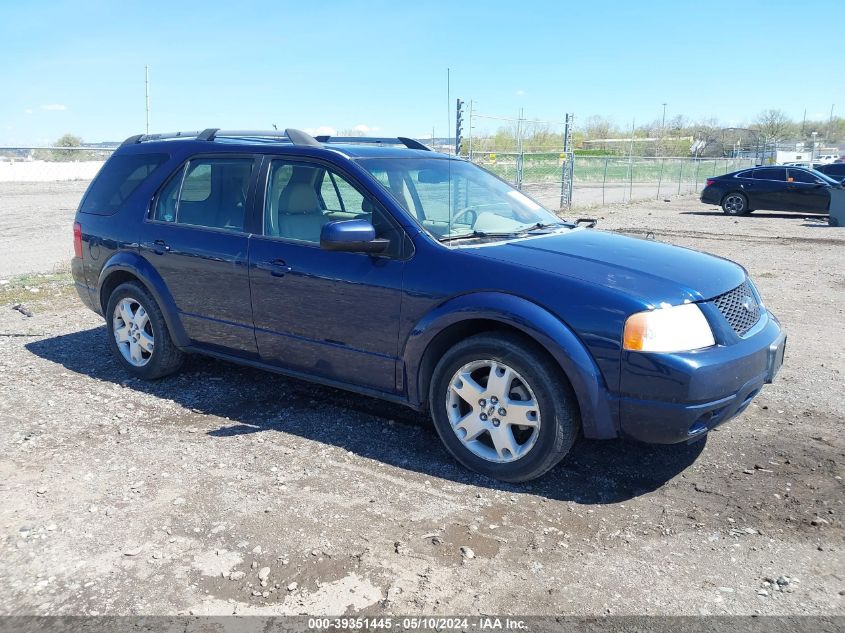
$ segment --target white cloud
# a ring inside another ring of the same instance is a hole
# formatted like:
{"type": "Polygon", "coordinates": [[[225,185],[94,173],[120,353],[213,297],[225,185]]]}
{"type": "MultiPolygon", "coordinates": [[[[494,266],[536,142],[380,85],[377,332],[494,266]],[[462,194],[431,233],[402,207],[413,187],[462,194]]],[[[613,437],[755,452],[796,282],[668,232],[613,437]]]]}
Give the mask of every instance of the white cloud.
{"type": "Polygon", "coordinates": [[[29,115],[33,114],[33,110],[32,108],[28,108],[23,112],[28,115],[29,115]]]}
{"type": "Polygon", "coordinates": [[[67,111],[67,106],[63,104],[48,104],[41,106],[41,110],[48,111],[67,111]]]}
{"type": "Polygon", "coordinates": [[[372,127],[365,124],[358,124],[351,129],[357,133],[365,135],[371,132],[377,131],[381,128],[376,127],[372,127]]]}
{"type": "Polygon", "coordinates": [[[336,136],[338,131],[334,128],[329,126],[320,126],[316,128],[305,128],[304,131],[312,136],[322,136],[320,135],[336,136]]]}
{"type": "Polygon", "coordinates": [[[525,91],[522,89],[518,89],[515,93],[516,96],[521,96],[525,95],[525,91]]]}

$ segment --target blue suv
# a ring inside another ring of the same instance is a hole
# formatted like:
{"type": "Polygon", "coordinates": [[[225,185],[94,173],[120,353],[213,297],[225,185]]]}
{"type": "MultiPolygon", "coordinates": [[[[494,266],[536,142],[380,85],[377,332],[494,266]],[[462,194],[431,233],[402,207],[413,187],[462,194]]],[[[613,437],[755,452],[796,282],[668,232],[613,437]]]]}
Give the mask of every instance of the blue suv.
{"type": "Polygon", "coordinates": [[[567,223],[503,181],[472,163],[433,152],[415,140],[316,138],[300,132],[208,131],[138,136],[125,140],[89,187],[76,214],[72,270],[81,300],[106,319],[108,344],[128,373],[151,380],[176,372],[187,352],[205,354],[429,410],[439,435],[449,452],[469,469],[515,483],[540,476],[566,455],[579,433],[590,438],[628,437],[655,444],[693,441],[742,411],[781,366],[786,337],[741,266],[711,255],[567,223]]]}

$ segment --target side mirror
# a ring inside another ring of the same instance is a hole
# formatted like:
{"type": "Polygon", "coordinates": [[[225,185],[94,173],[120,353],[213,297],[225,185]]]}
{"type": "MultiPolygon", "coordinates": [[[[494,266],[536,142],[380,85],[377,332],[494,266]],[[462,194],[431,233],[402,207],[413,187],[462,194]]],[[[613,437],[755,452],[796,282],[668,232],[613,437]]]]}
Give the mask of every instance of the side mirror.
{"type": "Polygon", "coordinates": [[[320,247],[325,250],[370,253],[380,253],[385,251],[389,245],[389,239],[376,239],[374,227],[366,220],[357,219],[353,220],[330,222],[322,227],[320,238],[320,247]]]}

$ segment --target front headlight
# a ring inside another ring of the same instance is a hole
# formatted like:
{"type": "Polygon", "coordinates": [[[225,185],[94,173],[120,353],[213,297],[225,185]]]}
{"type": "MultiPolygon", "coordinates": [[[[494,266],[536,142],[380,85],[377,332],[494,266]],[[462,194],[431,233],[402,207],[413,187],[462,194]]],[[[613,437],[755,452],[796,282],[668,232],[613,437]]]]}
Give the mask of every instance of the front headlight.
{"type": "Polygon", "coordinates": [[[697,304],[685,304],[678,306],[672,306],[634,314],[628,318],[625,324],[623,338],[623,346],[625,350],[656,352],[669,352],[688,351],[713,346],[715,342],[711,328],[697,304]]]}

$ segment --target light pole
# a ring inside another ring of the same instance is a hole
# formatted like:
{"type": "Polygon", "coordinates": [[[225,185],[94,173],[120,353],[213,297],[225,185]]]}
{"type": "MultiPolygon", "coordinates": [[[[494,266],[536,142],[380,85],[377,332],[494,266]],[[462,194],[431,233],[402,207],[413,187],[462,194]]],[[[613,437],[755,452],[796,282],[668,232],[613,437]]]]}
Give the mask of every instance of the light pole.
{"type": "Polygon", "coordinates": [[[810,167],[812,167],[815,161],[816,143],[818,132],[814,131],[812,134],[812,141],[811,154],[810,167]]]}
{"type": "Polygon", "coordinates": [[[149,67],[145,65],[145,110],[146,118],[145,133],[149,135],[149,112],[150,108],[149,87],[149,67]]]}

